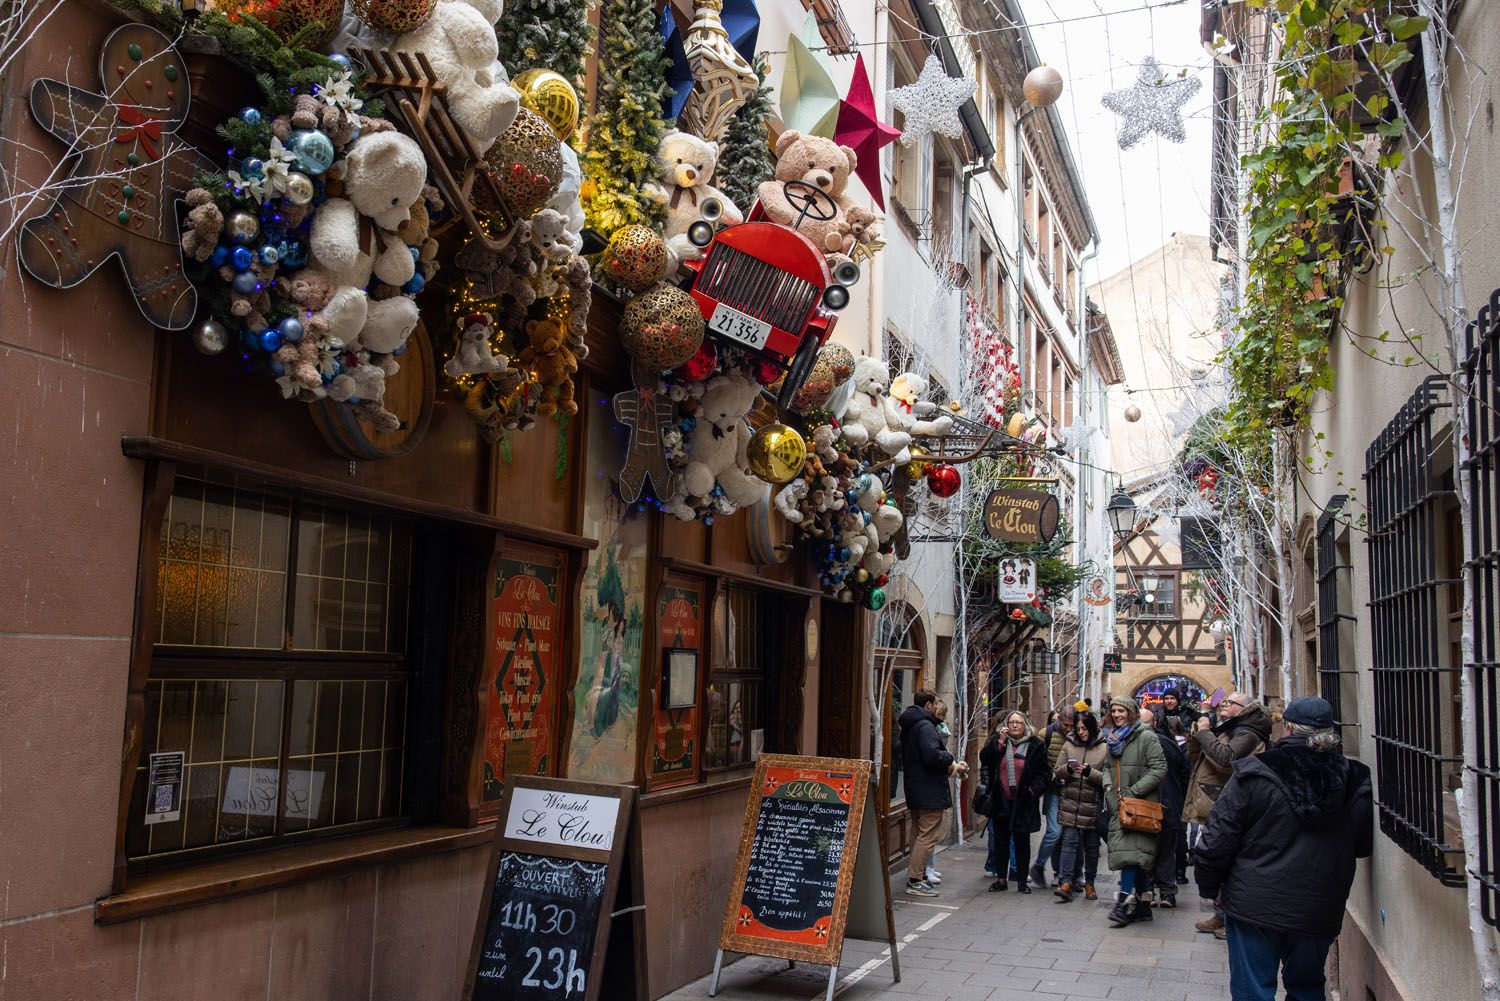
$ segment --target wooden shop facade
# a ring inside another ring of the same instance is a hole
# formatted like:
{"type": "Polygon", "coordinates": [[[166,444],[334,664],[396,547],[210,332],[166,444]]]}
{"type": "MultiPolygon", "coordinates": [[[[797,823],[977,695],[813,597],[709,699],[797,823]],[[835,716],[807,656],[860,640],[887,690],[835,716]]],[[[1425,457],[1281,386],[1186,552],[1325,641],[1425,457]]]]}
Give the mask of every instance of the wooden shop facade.
{"type": "MultiPolygon", "coordinates": [[[[460,992],[502,783],[520,773],[630,784],[639,788],[650,994],[659,997],[711,968],[755,757],[772,752],[869,757],[869,720],[862,693],[870,613],[823,597],[810,563],[764,506],[702,525],[619,503],[613,487],[628,445],[610,398],[630,385],[614,301],[596,294],[574,416],[485,444],[453,389],[443,389],[420,333],[384,400],[410,427],[382,436],[331,408],[283,402],[269,383],[144,322],[124,282],[95,279],[66,292],[43,288],[9,267],[0,279],[0,395],[10,416],[0,631],[0,701],[6,708],[0,871],[7,887],[5,946],[10,997],[454,999],[460,992]]],[[[88,62],[115,21],[96,4],[67,4],[48,21],[6,78],[5,132],[20,144],[22,165],[47,142],[24,110],[27,81],[88,62]]]]}

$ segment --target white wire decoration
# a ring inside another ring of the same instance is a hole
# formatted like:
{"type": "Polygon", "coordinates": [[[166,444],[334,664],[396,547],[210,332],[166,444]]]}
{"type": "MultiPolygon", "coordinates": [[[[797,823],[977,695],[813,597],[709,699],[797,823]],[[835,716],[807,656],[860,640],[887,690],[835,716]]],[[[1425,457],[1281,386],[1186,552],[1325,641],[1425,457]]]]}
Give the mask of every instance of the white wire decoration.
{"type": "Polygon", "coordinates": [[[925,63],[919,79],[913,84],[894,90],[891,94],[891,105],[903,115],[901,143],[908,147],[932,132],[953,139],[962,138],[963,129],[958,110],[977,92],[978,82],[949,76],[938,57],[932,54],[925,63]]]}
{"type": "Polygon", "coordinates": [[[1201,80],[1195,77],[1175,77],[1165,74],[1154,56],[1148,56],[1139,67],[1134,87],[1109,92],[1102,99],[1102,104],[1123,119],[1118,134],[1118,146],[1127,151],[1153,132],[1174,143],[1184,143],[1186,138],[1182,114],[1182,106],[1193,97],[1201,87],[1201,80]]]}

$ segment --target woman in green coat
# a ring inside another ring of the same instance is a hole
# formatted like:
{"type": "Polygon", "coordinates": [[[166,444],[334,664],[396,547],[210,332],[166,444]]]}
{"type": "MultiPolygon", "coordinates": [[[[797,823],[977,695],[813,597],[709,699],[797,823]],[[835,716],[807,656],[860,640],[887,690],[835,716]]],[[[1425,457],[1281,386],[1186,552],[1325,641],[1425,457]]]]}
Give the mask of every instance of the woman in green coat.
{"type": "Polygon", "coordinates": [[[1167,772],[1167,763],[1154,729],[1141,724],[1139,707],[1133,699],[1121,696],[1111,699],[1109,711],[1114,728],[1107,738],[1109,757],[1103,768],[1106,797],[1111,813],[1108,840],[1108,865],[1120,874],[1117,902],[1108,917],[1113,926],[1121,927],[1133,921],[1151,921],[1151,906],[1137,897],[1137,886],[1154,867],[1157,834],[1125,830],[1120,826],[1120,795],[1159,802],[1158,788],[1167,772]]]}

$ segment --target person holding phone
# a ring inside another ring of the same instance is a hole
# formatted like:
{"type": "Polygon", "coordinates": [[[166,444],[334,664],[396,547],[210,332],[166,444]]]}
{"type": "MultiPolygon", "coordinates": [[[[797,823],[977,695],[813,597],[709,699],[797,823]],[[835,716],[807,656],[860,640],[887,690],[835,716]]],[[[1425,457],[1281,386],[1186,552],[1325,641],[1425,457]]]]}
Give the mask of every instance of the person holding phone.
{"type": "Polygon", "coordinates": [[[1100,731],[1099,721],[1092,712],[1077,713],[1074,726],[1059,753],[1054,777],[1060,783],[1058,817],[1061,832],[1061,859],[1058,872],[1060,881],[1055,893],[1061,902],[1070,902],[1081,885],[1086,899],[1096,900],[1095,880],[1099,858],[1100,822],[1104,815],[1103,800],[1103,770],[1108,760],[1108,749],[1100,731]]]}
{"type": "MultiPolygon", "coordinates": [[[[980,752],[980,761],[990,793],[990,822],[996,833],[997,862],[1001,846],[1009,843],[1014,852],[1017,888],[1022,893],[1031,893],[1027,882],[1031,855],[1031,834],[1041,829],[1041,802],[1051,785],[1045,745],[1033,732],[1027,717],[1018,710],[1000,715],[994,732],[980,752]]],[[[1008,889],[1007,876],[999,875],[989,888],[992,893],[1008,889]]]]}

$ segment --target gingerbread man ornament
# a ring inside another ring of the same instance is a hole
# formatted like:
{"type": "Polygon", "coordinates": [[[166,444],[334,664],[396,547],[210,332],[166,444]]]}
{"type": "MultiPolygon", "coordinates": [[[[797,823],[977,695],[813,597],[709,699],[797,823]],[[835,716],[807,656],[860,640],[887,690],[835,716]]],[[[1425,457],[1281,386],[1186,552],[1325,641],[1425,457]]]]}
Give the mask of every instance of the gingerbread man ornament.
{"type": "Polygon", "coordinates": [[[153,325],[170,330],[185,329],[193,320],[198,296],[183,272],[175,204],[180,193],[191,187],[193,172],[213,164],[174,134],[186,117],[191,94],[185,64],[164,35],[144,25],[126,24],[110,34],[101,49],[99,72],[105,93],[99,94],[46,78],[33,81],[30,106],[39,126],[68,145],[71,168],[48,212],[25,221],[18,239],[19,261],[34,278],[54,288],[70,288],[82,282],[113,257],[118,257],[142,313],[153,325]]]}

